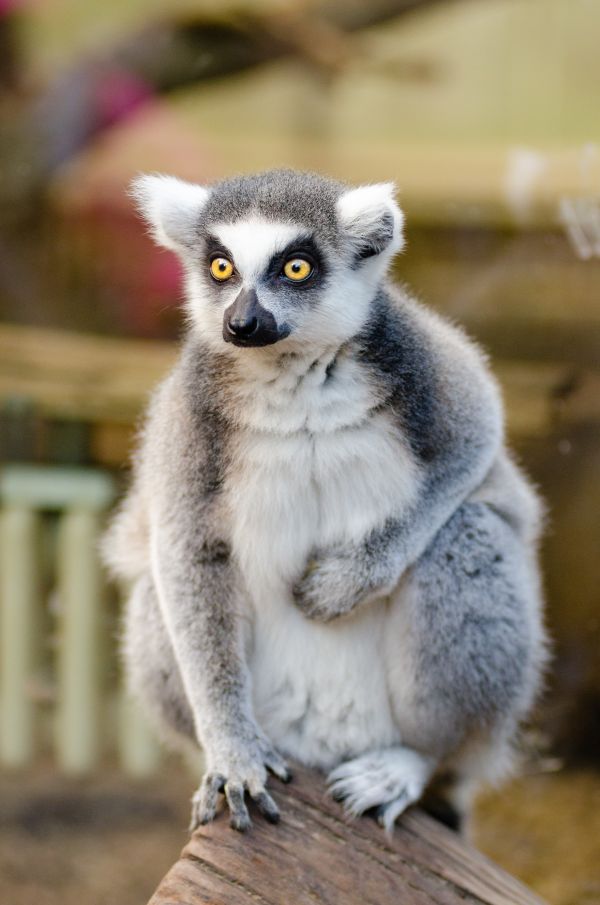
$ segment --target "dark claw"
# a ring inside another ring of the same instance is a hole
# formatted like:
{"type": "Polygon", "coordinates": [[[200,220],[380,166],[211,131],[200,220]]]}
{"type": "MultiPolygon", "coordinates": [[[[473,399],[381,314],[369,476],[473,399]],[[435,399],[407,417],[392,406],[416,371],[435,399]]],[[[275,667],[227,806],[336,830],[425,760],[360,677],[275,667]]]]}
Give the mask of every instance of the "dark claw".
{"type": "Polygon", "coordinates": [[[265,758],[265,764],[268,770],[282,782],[287,783],[291,781],[292,775],[283,761],[278,757],[268,756],[270,757],[265,758]]]}
{"type": "Polygon", "coordinates": [[[253,800],[263,815],[270,823],[275,824],[280,821],[280,814],[276,804],[271,797],[266,791],[262,791],[253,796],[253,800]]]}
{"type": "Polygon", "coordinates": [[[238,832],[246,832],[251,826],[251,821],[249,815],[231,813],[229,825],[238,832]]]}
{"type": "Polygon", "coordinates": [[[282,782],[286,784],[292,781],[293,776],[289,770],[282,770],[278,769],[276,770],[268,766],[269,771],[275,776],[282,782]]]}

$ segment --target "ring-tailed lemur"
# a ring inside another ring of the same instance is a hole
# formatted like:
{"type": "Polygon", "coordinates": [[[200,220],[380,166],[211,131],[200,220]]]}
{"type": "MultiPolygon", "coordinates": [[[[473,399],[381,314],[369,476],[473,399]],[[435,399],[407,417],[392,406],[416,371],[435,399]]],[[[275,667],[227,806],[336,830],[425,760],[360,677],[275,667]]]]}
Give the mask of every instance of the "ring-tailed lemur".
{"type": "Polygon", "coordinates": [[[375,807],[386,828],[440,776],[452,777],[454,802],[479,780],[495,776],[506,767],[517,725],[532,705],[545,655],[536,554],[540,510],[535,495],[505,450],[500,395],[480,352],[460,331],[386,283],[386,270],[402,243],[402,216],[388,183],[352,188],[316,175],[276,170],[203,187],[160,176],[142,176],[134,192],[158,242],[177,252],[185,268],[189,329],[179,362],[152,399],[135,466],[134,483],[106,541],[112,570],[134,581],[126,615],[125,653],[131,684],[167,728],[203,746],[207,769],[193,800],[192,827],[211,820],[224,790],[234,828],[249,826],[246,792],[268,819],[276,822],[279,811],[265,787],[268,769],[284,781],[289,775],[281,754],[328,771],[332,791],[353,815],[375,807]]]}

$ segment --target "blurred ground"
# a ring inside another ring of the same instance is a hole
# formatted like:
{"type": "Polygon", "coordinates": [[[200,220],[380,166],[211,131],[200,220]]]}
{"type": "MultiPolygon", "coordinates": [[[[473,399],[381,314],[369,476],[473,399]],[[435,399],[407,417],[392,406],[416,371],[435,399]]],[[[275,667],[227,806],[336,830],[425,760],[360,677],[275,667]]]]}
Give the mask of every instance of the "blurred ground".
{"type": "Polygon", "coordinates": [[[134,784],[116,775],[78,781],[66,780],[42,771],[20,777],[3,775],[0,781],[0,902],[11,905],[145,905],[161,877],[177,857],[186,840],[188,805],[192,784],[188,775],[174,769],[154,781],[134,784]]]}
{"type": "MultiPolygon", "coordinates": [[[[64,780],[39,769],[34,775],[0,777],[0,902],[16,905],[144,905],[186,841],[186,826],[192,782],[187,772],[172,766],[155,781],[134,785],[115,774],[84,781],[64,780]]],[[[600,900],[600,775],[583,770],[525,776],[480,802],[473,835],[479,848],[555,905],[596,905],[600,900]]]]}
{"type": "Polygon", "coordinates": [[[600,901],[600,773],[590,769],[523,776],[502,789],[480,799],[474,830],[474,841],[477,847],[503,867],[529,885],[553,905],[598,905],[600,901]]]}

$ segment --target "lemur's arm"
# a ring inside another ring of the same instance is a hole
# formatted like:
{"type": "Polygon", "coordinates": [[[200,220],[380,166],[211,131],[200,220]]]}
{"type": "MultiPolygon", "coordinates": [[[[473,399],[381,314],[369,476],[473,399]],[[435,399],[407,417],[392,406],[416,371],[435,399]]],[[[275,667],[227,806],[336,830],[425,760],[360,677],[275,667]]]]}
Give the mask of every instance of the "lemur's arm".
{"type": "MultiPolygon", "coordinates": [[[[313,551],[304,574],[293,588],[295,602],[309,618],[326,621],[348,613],[363,604],[392,590],[405,572],[421,555],[440,529],[471,492],[482,482],[498,455],[502,440],[502,420],[501,405],[495,385],[472,349],[460,339],[448,360],[428,361],[421,356],[409,362],[410,380],[403,383],[401,373],[390,406],[390,412],[417,453],[421,476],[415,499],[406,512],[392,516],[357,543],[341,544],[330,549],[313,551]],[[417,396],[420,413],[406,414],[402,407],[417,396]]],[[[380,325],[381,336],[386,325],[380,325]]]]}
{"type": "Polygon", "coordinates": [[[431,496],[425,492],[415,508],[403,518],[391,518],[380,528],[375,529],[359,543],[342,545],[326,550],[314,550],[309,560],[306,571],[293,588],[293,595],[296,605],[311,619],[326,622],[349,613],[373,599],[382,597],[393,590],[408,567],[414,563],[424,551],[439,529],[450,517],[464,498],[464,494],[449,494],[444,504],[440,499],[431,506],[431,496]]]}
{"type": "Polygon", "coordinates": [[[197,738],[205,752],[206,772],[193,800],[192,827],[213,819],[219,791],[224,791],[230,808],[232,826],[244,830],[250,822],[243,796],[247,790],[265,816],[274,822],[279,818],[277,807],[265,789],[267,768],[284,780],[289,779],[286,766],[254,720],[239,625],[236,576],[218,520],[220,442],[218,418],[196,426],[179,394],[172,391],[162,403],[164,417],[157,417],[148,434],[154,446],[146,451],[147,482],[152,479],[150,525],[152,569],[162,614],[175,653],[187,697],[193,713],[197,738]]]}

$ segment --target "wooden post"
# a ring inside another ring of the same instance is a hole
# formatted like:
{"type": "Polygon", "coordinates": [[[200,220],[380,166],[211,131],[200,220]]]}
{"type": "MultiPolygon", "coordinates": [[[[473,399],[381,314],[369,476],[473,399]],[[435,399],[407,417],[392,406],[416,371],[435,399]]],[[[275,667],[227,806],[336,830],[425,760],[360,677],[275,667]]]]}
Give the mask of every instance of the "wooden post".
{"type": "Polygon", "coordinates": [[[97,551],[102,515],[114,498],[115,489],[112,479],[105,473],[93,469],[12,464],[0,469],[0,499],[3,506],[0,539],[0,625],[1,635],[0,760],[15,767],[26,763],[33,755],[34,705],[27,692],[27,683],[33,668],[39,602],[38,579],[41,564],[38,560],[37,541],[38,511],[56,511],[61,512],[58,542],[59,638],[57,657],[57,749],[60,766],[68,772],[83,772],[96,764],[100,746],[100,708],[101,702],[100,667],[101,614],[104,584],[97,551]]]}
{"type": "Polygon", "coordinates": [[[161,760],[161,749],[137,702],[133,701],[125,689],[121,689],[118,702],[118,746],[120,762],[127,774],[135,778],[143,778],[151,775],[156,772],[161,760]]]}
{"type": "Polygon", "coordinates": [[[231,830],[223,814],[213,823],[196,831],[150,901],[149,905],[322,905],[462,905],[473,902],[485,905],[543,905],[542,900],[450,831],[415,808],[402,817],[390,839],[372,818],[365,817],[349,822],[336,802],[328,796],[321,777],[310,771],[296,770],[293,784],[283,787],[273,780],[271,786],[282,812],[281,822],[274,827],[256,815],[252,829],[245,835],[231,830]]]}
{"type": "Polygon", "coordinates": [[[38,549],[38,515],[26,505],[11,504],[1,512],[0,536],[0,760],[8,767],[20,767],[30,763],[34,753],[34,736],[35,704],[28,690],[35,664],[36,624],[40,611],[38,578],[39,574],[38,549]]]}
{"type": "Polygon", "coordinates": [[[60,607],[57,682],[57,753],[59,764],[66,773],[82,773],[92,768],[97,762],[100,751],[100,705],[101,699],[100,676],[100,624],[103,583],[96,548],[100,531],[98,515],[92,511],[74,509],[62,515],[59,532],[58,571],[58,584],[60,607]]]}

